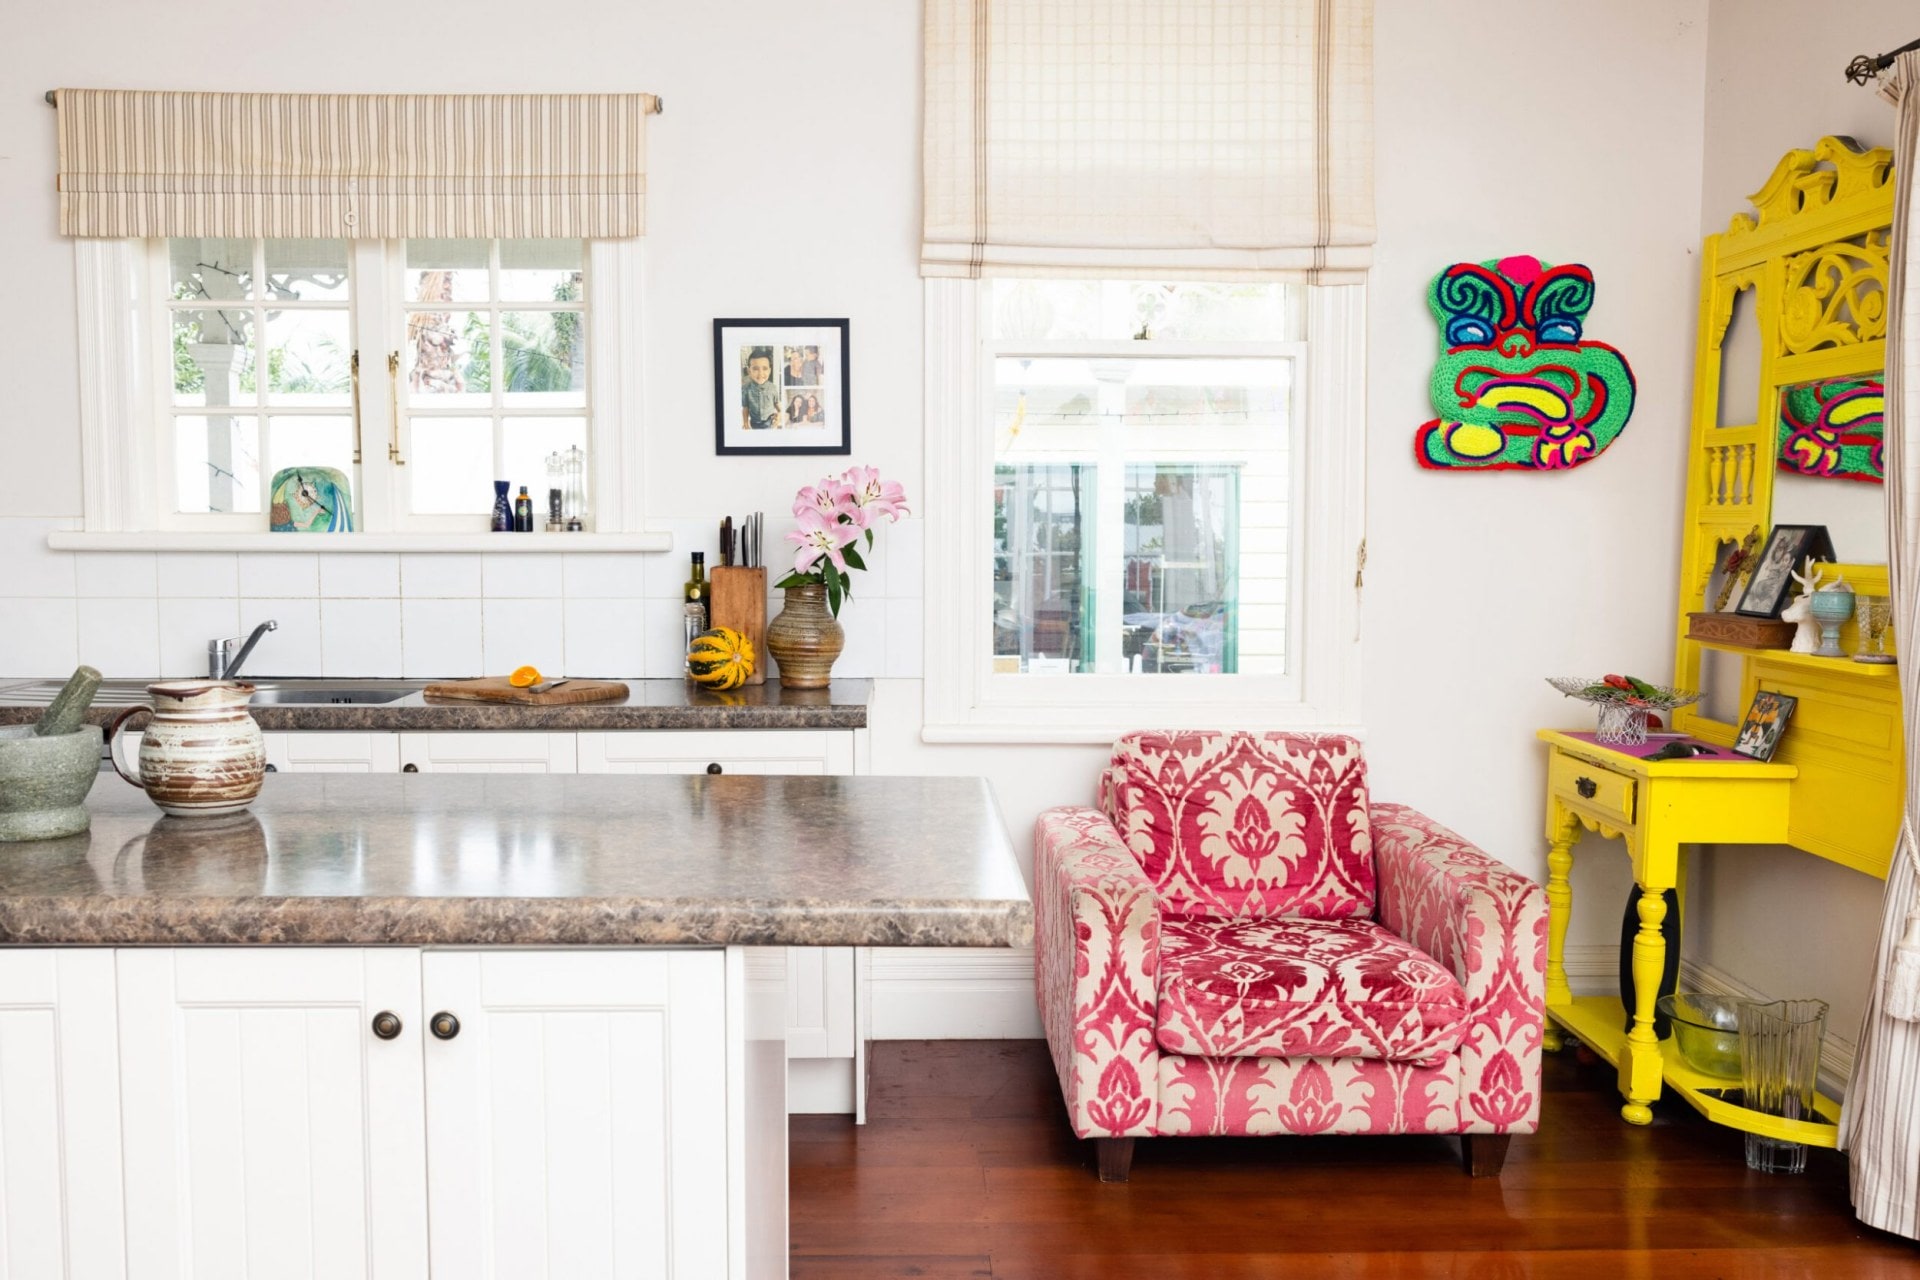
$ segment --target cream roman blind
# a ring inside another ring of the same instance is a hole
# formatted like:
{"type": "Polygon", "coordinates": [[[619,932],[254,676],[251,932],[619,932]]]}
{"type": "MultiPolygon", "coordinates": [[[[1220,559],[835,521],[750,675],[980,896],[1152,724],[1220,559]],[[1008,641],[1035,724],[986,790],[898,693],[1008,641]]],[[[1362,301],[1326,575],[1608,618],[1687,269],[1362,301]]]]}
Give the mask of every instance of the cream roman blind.
{"type": "Polygon", "coordinates": [[[646,116],[658,106],[649,94],[457,95],[238,94],[65,89],[58,92],[60,227],[65,235],[103,237],[631,237],[644,232],[646,116]]]}
{"type": "Polygon", "coordinates": [[[926,0],[923,275],[1155,273],[1194,277],[1258,275],[1329,279],[1364,273],[1374,238],[1371,103],[1371,0],[926,0]]]}

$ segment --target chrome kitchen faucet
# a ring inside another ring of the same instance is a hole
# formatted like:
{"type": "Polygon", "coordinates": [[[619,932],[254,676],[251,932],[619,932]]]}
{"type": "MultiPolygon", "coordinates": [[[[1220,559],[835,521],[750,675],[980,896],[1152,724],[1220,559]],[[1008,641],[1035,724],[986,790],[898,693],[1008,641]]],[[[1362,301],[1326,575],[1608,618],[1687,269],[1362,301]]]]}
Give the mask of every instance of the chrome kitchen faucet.
{"type": "Polygon", "coordinates": [[[209,676],[214,679],[235,679],[243,664],[265,632],[277,630],[277,621],[267,620],[257,625],[249,636],[211,640],[208,645],[208,664],[209,676]],[[240,645],[238,652],[234,653],[234,645],[240,645]]]}

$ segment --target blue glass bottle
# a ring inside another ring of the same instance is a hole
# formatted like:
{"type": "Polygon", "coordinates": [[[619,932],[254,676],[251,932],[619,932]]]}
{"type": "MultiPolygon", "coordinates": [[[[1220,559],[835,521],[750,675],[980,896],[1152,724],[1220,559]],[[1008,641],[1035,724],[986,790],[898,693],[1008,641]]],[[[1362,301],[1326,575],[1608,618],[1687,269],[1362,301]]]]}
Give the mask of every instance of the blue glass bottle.
{"type": "Polygon", "coordinates": [[[491,530],[495,532],[510,532],[514,530],[514,521],[512,508],[509,498],[510,481],[498,480],[494,482],[496,496],[491,519],[491,530]]]}

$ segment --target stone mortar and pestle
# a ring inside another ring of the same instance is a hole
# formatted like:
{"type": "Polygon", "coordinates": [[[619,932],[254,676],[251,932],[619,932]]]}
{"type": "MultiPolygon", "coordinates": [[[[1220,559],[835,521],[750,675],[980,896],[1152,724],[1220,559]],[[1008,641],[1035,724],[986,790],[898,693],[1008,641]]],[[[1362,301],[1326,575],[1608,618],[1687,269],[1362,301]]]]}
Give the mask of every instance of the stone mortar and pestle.
{"type": "Polygon", "coordinates": [[[87,831],[91,816],[83,803],[100,771],[102,729],[83,722],[102,681],[101,672],[85,665],[78,668],[34,725],[0,727],[0,841],[21,841],[57,838],[87,831]]]}

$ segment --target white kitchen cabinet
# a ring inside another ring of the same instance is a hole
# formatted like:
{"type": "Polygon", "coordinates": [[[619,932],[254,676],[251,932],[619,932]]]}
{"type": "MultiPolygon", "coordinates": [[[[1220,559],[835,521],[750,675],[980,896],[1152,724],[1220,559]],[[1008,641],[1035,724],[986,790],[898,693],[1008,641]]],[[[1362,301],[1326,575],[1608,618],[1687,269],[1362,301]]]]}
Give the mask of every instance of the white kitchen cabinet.
{"type": "Polygon", "coordinates": [[[578,771],[582,773],[640,773],[659,774],[726,773],[805,775],[847,775],[855,772],[853,734],[846,731],[816,730],[725,730],[721,731],[659,731],[585,732],[578,734],[578,771]]]}
{"type": "Polygon", "coordinates": [[[269,767],[279,771],[306,772],[393,773],[400,769],[400,744],[398,735],[390,732],[278,731],[263,734],[269,767]]]}
{"type": "Polygon", "coordinates": [[[418,1278],[428,1273],[427,1174],[419,951],[409,949],[254,947],[116,950],[121,1116],[129,1279],[418,1278]],[[390,1040],[373,1033],[380,1012],[397,1014],[402,1026],[390,1040]]]}
{"type": "Polygon", "coordinates": [[[403,772],[522,773],[576,773],[576,734],[564,732],[408,732],[398,734],[400,767],[403,772]]]}
{"type": "Polygon", "coordinates": [[[125,1273],[113,953],[106,950],[0,950],[0,1276],[56,1280],[119,1280],[125,1273]]]}
{"type": "Polygon", "coordinates": [[[424,956],[424,994],[431,1032],[426,1047],[432,1256],[435,1276],[562,1277],[579,1280],[672,1276],[695,1280],[728,1275],[728,1125],[725,955],[720,951],[527,951],[431,951],[424,956]],[[459,1020],[450,1039],[432,1025],[443,1013],[459,1020]]]}

